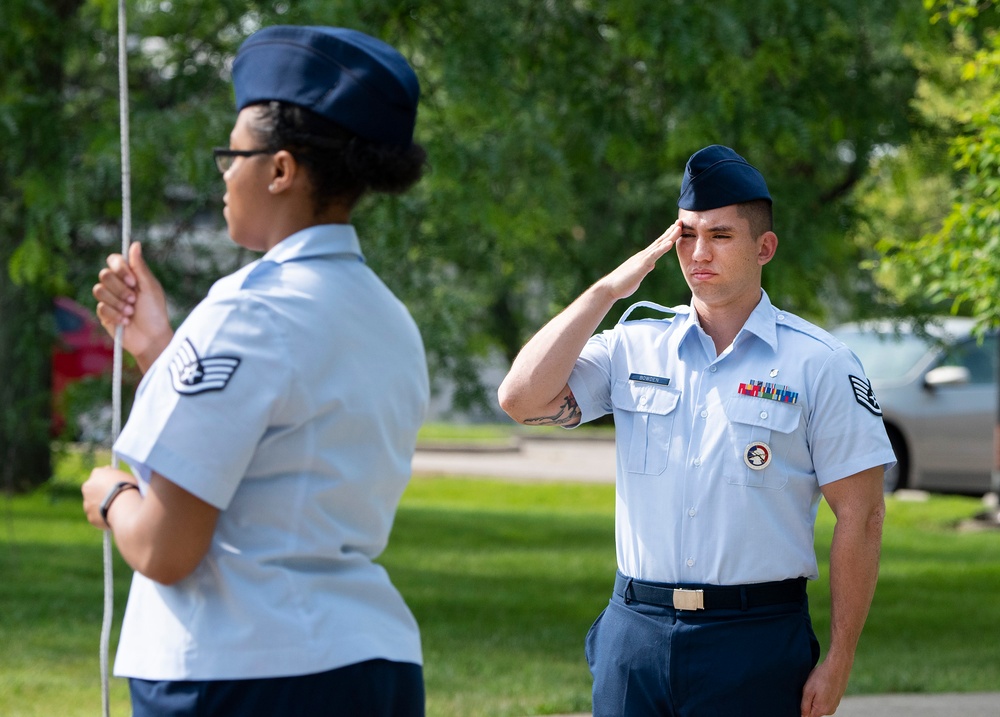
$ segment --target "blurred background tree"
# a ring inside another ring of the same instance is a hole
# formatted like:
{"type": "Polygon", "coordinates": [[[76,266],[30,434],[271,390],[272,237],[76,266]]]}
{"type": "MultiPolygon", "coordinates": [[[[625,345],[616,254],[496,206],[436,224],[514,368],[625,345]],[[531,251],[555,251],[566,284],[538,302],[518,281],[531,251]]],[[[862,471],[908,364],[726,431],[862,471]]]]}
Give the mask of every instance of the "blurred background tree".
{"type": "MultiPolygon", "coordinates": [[[[6,0],[0,7],[0,215],[0,457],[7,491],[29,487],[48,479],[51,435],[51,356],[55,335],[52,298],[64,294],[93,306],[89,293],[105,255],[120,246],[121,196],[118,107],[116,2],[107,0],[6,0]]],[[[151,239],[151,257],[182,309],[203,293],[220,267],[208,247],[189,246],[198,217],[219,213],[218,174],[205,154],[207,144],[224,142],[231,124],[232,101],[225,91],[226,61],[244,35],[239,29],[247,11],[246,2],[215,0],[210,8],[196,2],[183,5],[135,3],[136,29],[129,44],[133,131],[132,160],[136,238],[151,239]]],[[[230,254],[225,265],[234,269],[240,259],[230,254]]]]}
{"type": "MultiPolygon", "coordinates": [[[[766,287],[776,304],[823,322],[850,316],[880,292],[873,277],[889,269],[871,262],[873,241],[885,238],[865,194],[856,191],[871,171],[887,172],[877,159],[909,154],[929,162],[913,139],[941,148],[940,130],[913,108],[920,75],[948,56],[946,23],[931,24],[920,0],[863,0],[720,2],[701,7],[679,0],[577,0],[562,2],[467,0],[345,0],[334,5],[324,0],[135,0],[129,4],[129,59],[135,236],[172,296],[179,321],[215,278],[254,258],[230,246],[221,219],[222,182],[212,164],[210,147],[225,144],[234,117],[229,67],[238,44],[257,27],[277,22],[356,26],[397,46],[412,61],[424,88],[416,138],[428,148],[432,171],[405,197],[368,200],[355,216],[368,260],[411,309],[424,334],[434,378],[454,385],[456,406],[487,406],[495,387],[483,385],[483,367],[509,360],[533,331],[584,288],[661,233],[676,218],[676,199],[686,157],[708,143],[731,145],[764,172],[773,193],[781,251],[766,276],[766,287]],[[871,233],[851,232],[861,218],[871,233]]],[[[51,340],[50,297],[66,293],[93,307],[89,292],[105,254],[119,246],[120,207],[115,0],[4,0],[0,22],[4,72],[0,79],[0,339],[0,373],[23,376],[2,400],[0,458],[16,483],[47,479],[47,352],[51,340]],[[32,445],[38,462],[16,463],[32,445]]],[[[678,271],[666,267],[649,278],[637,297],[670,304],[688,301],[688,291],[678,271]]],[[[900,209],[917,232],[923,219],[900,209]]],[[[925,214],[937,217],[941,207],[927,204],[925,214]]]]}
{"type": "Polygon", "coordinates": [[[925,0],[932,22],[945,28],[950,39],[945,47],[915,49],[914,56],[922,72],[913,104],[921,129],[906,143],[874,161],[864,201],[869,222],[861,227],[861,242],[874,245],[880,257],[870,263],[876,277],[903,313],[950,312],[976,316],[981,328],[1000,327],[1000,175],[1000,0],[925,0]]]}
{"type": "Polygon", "coordinates": [[[6,0],[0,8],[0,176],[0,465],[5,490],[16,490],[49,477],[50,355],[55,333],[51,315],[51,296],[66,288],[66,265],[62,258],[68,246],[71,192],[66,169],[73,153],[60,139],[63,128],[62,96],[67,74],[68,38],[63,34],[83,0],[36,2],[29,0],[6,0]]]}

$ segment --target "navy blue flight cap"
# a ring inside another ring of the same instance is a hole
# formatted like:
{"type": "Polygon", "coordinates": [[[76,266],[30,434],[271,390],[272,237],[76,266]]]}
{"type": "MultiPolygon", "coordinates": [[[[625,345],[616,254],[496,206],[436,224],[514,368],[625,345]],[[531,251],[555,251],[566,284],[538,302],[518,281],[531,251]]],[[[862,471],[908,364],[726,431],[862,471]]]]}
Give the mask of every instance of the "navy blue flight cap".
{"type": "Polygon", "coordinates": [[[407,147],[412,144],[419,94],[419,85],[416,75],[404,57],[388,44],[356,30],[332,27],[279,25],[265,28],[255,33],[243,42],[233,63],[233,78],[238,112],[249,105],[270,101],[281,101],[304,107],[369,140],[407,147]]]}
{"type": "Polygon", "coordinates": [[[732,149],[719,145],[712,145],[698,151],[690,157],[686,166],[678,202],[679,208],[691,211],[704,211],[730,205],[762,199],[772,202],[765,180],[760,172],[732,149]]]}

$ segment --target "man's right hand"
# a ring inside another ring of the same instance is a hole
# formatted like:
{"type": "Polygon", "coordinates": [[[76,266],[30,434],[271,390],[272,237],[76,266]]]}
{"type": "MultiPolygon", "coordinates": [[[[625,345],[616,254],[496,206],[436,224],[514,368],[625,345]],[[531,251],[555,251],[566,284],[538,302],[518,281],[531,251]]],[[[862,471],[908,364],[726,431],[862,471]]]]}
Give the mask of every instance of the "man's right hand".
{"type": "Polygon", "coordinates": [[[615,301],[631,296],[636,291],[643,280],[655,267],[658,260],[672,249],[682,231],[682,224],[678,219],[661,235],[648,246],[631,257],[613,271],[598,281],[596,285],[609,292],[615,301]]]}
{"type": "Polygon", "coordinates": [[[165,294],[160,283],[152,273],[142,257],[141,246],[137,241],[129,247],[129,261],[120,254],[113,254],[108,257],[107,268],[101,270],[98,283],[92,289],[93,296],[98,300],[97,315],[104,328],[113,336],[118,325],[123,326],[123,348],[135,357],[141,370],[145,372],[169,343],[173,334],[169,321],[165,294]]]}
{"type": "Polygon", "coordinates": [[[587,342],[615,302],[634,293],[644,279],[655,267],[657,261],[671,249],[681,234],[682,226],[678,220],[647,247],[631,257],[609,274],[598,280],[562,312],[546,324],[522,349],[514,361],[508,374],[498,389],[498,398],[502,409],[516,421],[532,425],[552,425],[575,426],[581,419],[581,413],[568,381],[576,361],[587,342]]]}

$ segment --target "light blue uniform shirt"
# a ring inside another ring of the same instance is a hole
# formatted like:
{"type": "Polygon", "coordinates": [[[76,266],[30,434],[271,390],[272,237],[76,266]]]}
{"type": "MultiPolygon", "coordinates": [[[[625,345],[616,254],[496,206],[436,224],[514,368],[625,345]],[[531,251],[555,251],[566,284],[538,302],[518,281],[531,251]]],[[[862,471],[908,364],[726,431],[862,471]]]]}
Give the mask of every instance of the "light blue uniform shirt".
{"type": "Polygon", "coordinates": [[[820,329],[791,314],[774,308],[763,291],[761,300],[730,347],[719,356],[690,306],[663,309],[676,317],[627,321],[628,311],[616,327],[590,338],[568,381],[586,421],[614,413],[617,446],[616,537],[618,568],[625,576],[661,582],[730,585],[819,576],[812,537],[822,486],[875,466],[892,466],[894,459],[878,407],[859,361],[847,347],[820,329]]]}
{"type": "Polygon", "coordinates": [[[130,417],[114,449],[139,477],[143,492],[153,471],[221,510],[209,551],[191,576],[170,587],[134,574],[114,669],[117,675],[158,680],[242,679],[316,673],[375,658],[421,663],[418,626],[382,567],[372,561],[385,548],[400,496],[408,481],[417,432],[426,412],[429,390],[423,345],[409,313],[365,263],[352,225],[315,226],[286,238],[258,261],[219,281],[176,332],[171,343],[142,379],[130,417]]]}

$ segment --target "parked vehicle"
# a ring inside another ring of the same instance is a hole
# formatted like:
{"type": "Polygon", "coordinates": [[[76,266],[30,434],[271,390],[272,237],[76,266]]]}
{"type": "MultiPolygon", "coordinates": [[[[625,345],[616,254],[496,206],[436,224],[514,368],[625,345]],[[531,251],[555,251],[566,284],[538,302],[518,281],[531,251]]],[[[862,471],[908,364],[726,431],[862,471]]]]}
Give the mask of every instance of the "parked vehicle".
{"type": "Polygon", "coordinates": [[[995,333],[980,339],[972,334],[973,320],[950,318],[936,320],[924,327],[887,321],[845,324],[830,331],[859,355],[883,412],[885,425],[897,456],[897,466],[886,473],[886,491],[904,488],[980,495],[990,490],[998,407],[997,377],[998,369],[998,341],[995,333]]]}
{"type": "Polygon", "coordinates": [[[65,297],[56,297],[54,311],[57,333],[57,338],[52,357],[52,385],[53,407],[52,430],[54,435],[61,434],[66,424],[66,408],[65,393],[68,385],[85,378],[110,375],[113,364],[113,342],[92,313],[76,302],[65,297]]]}

